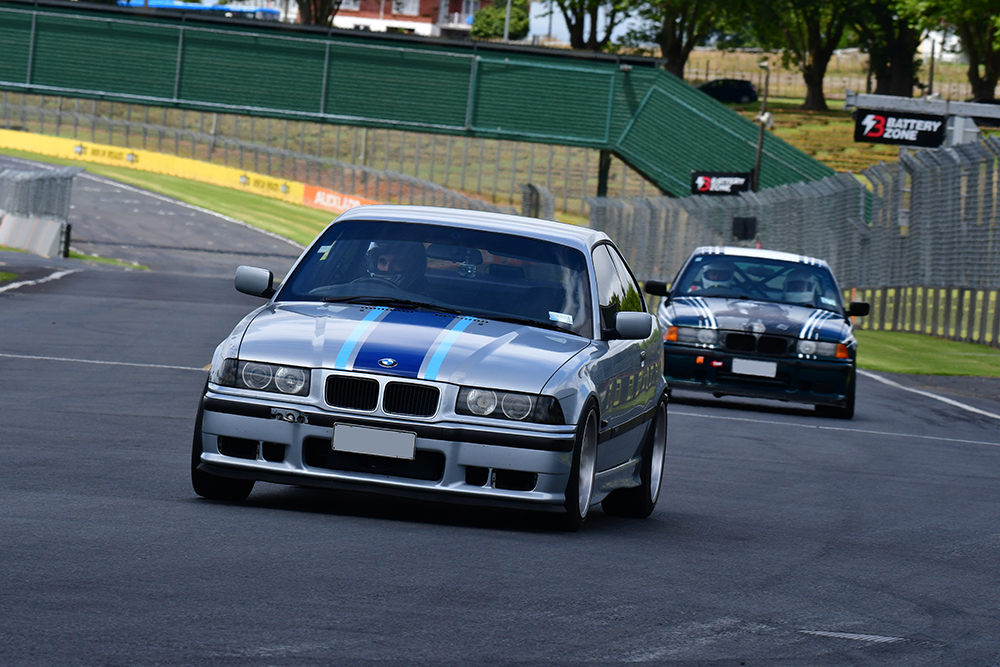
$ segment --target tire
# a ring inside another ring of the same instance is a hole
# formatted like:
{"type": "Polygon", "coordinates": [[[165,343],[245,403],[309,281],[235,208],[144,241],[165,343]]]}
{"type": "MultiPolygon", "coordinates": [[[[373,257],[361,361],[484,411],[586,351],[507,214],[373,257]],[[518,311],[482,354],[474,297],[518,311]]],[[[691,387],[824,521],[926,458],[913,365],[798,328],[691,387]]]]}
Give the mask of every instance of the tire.
{"type": "Polygon", "coordinates": [[[655,413],[642,450],[642,463],[640,471],[640,486],[618,490],[610,494],[602,503],[602,509],[609,515],[637,518],[647,518],[655,508],[662,486],[662,476],[666,451],[667,425],[667,417],[666,402],[662,401],[656,407],[655,413]]]}
{"type": "Polygon", "coordinates": [[[573,455],[570,476],[566,489],[565,512],[560,523],[562,529],[571,532],[576,532],[582,527],[589,512],[596,473],[596,466],[598,423],[597,412],[592,404],[586,410],[577,430],[577,440],[573,455]]]}
{"type": "Polygon", "coordinates": [[[853,418],[855,409],[856,370],[852,368],[849,378],[849,383],[845,406],[833,406],[821,405],[817,406],[817,411],[820,415],[833,418],[849,420],[853,418]]]}
{"type": "Polygon", "coordinates": [[[230,501],[243,501],[249,496],[255,484],[255,480],[249,480],[229,478],[216,475],[197,469],[201,461],[202,447],[202,435],[203,407],[200,402],[196,419],[193,439],[191,463],[191,479],[193,488],[196,494],[207,499],[230,501]]]}

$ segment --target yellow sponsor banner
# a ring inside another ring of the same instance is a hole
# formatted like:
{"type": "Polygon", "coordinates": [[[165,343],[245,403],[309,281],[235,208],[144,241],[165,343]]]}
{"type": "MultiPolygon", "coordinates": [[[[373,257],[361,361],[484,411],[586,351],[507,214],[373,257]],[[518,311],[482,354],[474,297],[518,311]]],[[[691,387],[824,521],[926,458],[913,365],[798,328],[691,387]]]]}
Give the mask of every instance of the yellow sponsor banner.
{"type": "Polygon", "coordinates": [[[18,131],[0,130],[0,147],[36,153],[60,158],[101,164],[172,176],[225,187],[339,213],[355,206],[379,203],[294,181],[280,179],[258,173],[150,151],[111,146],[72,139],[52,137],[18,131]]]}

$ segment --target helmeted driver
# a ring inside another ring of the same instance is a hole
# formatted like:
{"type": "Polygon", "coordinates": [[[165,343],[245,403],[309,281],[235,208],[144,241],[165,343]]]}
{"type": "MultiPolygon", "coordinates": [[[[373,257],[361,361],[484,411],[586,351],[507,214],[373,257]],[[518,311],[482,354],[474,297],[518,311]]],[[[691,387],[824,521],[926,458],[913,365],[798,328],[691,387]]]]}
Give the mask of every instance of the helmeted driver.
{"type": "Polygon", "coordinates": [[[701,289],[722,288],[728,288],[732,285],[733,279],[733,268],[726,262],[715,261],[707,264],[703,267],[701,274],[701,289]]]}
{"type": "Polygon", "coordinates": [[[795,269],[788,274],[785,278],[783,289],[784,293],[784,300],[789,303],[811,305],[815,303],[815,297],[818,290],[818,285],[815,276],[809,271],[802,269],[795,269]]]}
{"type": "Polygon", "coordinates": [[[369,276],[389,282],[403,290],[412,291],[420,290],[425,282],[424,274],[427,262],[423,244],[416,242],[380,242],[371,243],[367,255],[366,268],[369,276]]]}

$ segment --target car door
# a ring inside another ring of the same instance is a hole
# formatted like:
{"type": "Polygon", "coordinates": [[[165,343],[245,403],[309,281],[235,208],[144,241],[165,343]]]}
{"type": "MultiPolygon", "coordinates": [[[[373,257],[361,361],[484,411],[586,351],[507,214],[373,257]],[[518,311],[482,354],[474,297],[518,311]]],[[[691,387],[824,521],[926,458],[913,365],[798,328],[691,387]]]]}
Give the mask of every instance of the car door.
{"type": "MultiPolygon", "coordinates": [[[[650,354],[646,349],[647,341],[625,340],[609,340],[605,333],[598,343],[598,359],[592,371],[592,378],[597,387],[600,416],[597,468],[602,471],[626,462],[634,456],[640,446],[643,429],[642,417],[648,408],[645,394],[651,394],[647,386],[652,382],[655,389],[656,380],[651,369],[656,364],[645,364],[650,354]]],[[[599,244],[592,252],[598,288],[599,314],[602,332],[613,331],[616,313],[626,310],[645,311],[645,306],[638,288],[615,249],[609,244],[599,244]],[[616,269],[616,264],[621,264],[622,270],[616,269]],[[623,281],[622,272],[628,280],[623,281]]]]}

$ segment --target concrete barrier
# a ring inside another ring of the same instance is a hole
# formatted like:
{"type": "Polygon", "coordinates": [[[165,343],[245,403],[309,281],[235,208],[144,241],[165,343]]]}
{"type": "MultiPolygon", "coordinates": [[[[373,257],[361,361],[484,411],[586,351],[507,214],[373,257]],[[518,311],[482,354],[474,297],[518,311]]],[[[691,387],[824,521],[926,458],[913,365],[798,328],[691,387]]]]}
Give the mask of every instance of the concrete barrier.
{"type": "Polygon", "coordinates": [[[66,221],[52,218],[17,214],[5,214],[0,217],[0,246],[19,249],[46,257],[64,256],[68,248],[68,232],[69,226],[66,221]]]}

